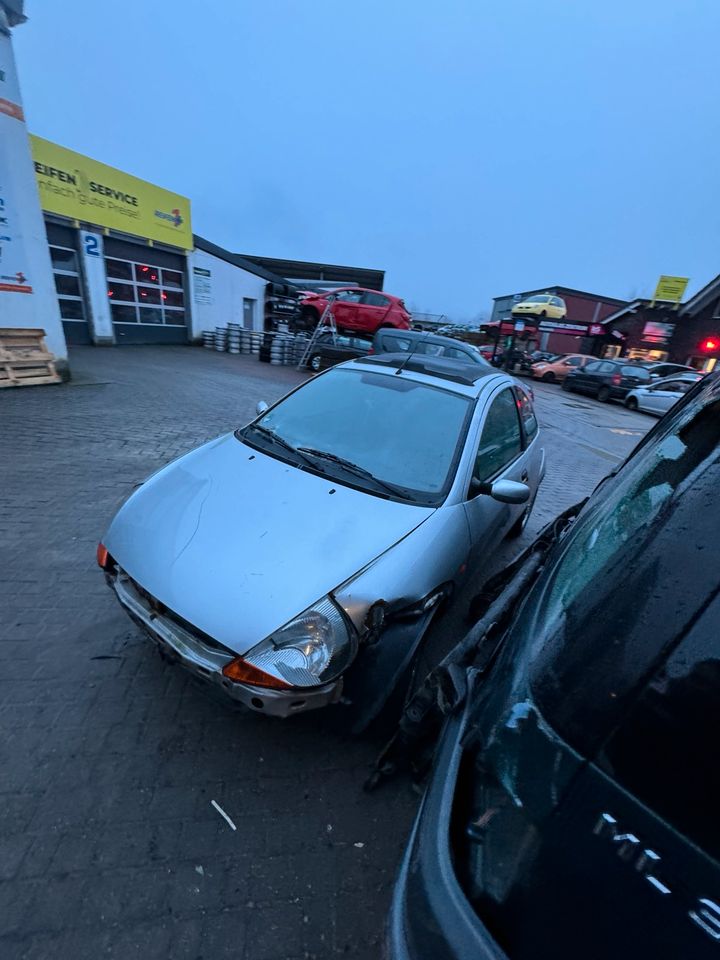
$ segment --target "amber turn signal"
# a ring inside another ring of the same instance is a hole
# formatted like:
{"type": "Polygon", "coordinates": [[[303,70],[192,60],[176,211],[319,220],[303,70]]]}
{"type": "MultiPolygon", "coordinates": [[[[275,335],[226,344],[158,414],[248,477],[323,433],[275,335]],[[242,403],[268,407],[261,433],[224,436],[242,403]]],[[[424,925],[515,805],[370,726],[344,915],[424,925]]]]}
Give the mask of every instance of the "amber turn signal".
{"type": "Polygon", "coordinates": [[[97,547],[97,563],[102,569],[106,569],[108,565],[108,561],[109,555],[107,550],[104,545],[100,542],[97,547]]]}
{"type": "Polygon", "coordinates": [[[222,671],[223,675],[232,681],[241,682],[261,688],[291,689],[291,685],[280,679],[268,674],[239,657],[226,664],[222,671]]]}

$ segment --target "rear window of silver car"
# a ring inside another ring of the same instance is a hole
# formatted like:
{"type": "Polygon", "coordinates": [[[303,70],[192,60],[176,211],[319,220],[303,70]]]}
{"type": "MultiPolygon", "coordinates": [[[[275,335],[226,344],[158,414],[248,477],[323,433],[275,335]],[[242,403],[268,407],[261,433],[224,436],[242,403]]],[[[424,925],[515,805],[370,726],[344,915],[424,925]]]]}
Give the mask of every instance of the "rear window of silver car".
{"type": "MultiPolygon", "coordinates": [[[[434,502],[446,494],[452,481],[467,429],[472,406],[471,399],[454,392],[422,383],[405,376],[389,375],[337,368],[310,381],[273,408],[258,422],[294,446],[327,451],[358,465],[382,480],[426,496],[422,502],[434,502]]],[[[322,467],[332,471],[332,463],[322,461],[322,467]]],[[[336,477],[340,481],[347,479],[340,471],[336,477]]]]}

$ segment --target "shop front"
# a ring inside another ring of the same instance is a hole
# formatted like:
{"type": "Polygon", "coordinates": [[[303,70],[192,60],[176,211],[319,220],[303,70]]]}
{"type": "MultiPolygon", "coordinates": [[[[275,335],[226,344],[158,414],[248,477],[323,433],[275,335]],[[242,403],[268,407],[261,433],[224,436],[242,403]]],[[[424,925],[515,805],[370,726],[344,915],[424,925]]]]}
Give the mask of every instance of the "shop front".
{"type": "Polygon", "coordinates": [[[188,199],[40,138],[30,136],[36,178],[44,217],[55,285],[65,337],[70,344],[188,343],[191,339],[188,257],[193,245],[188,199]]]}

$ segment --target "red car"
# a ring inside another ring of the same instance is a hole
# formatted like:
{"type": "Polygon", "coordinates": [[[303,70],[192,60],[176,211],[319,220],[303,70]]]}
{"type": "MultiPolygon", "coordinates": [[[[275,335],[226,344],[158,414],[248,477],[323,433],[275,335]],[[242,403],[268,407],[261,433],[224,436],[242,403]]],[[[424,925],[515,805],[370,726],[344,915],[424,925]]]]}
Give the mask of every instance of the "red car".
{"type": "MultiPolygon", "coordinates": [[[[331,291],[335,298],[332,307],[336,325],[340,329],[371,334],[383,327],[393,327],[399,329],[410,329],[411,317],[402,299],[374,290],[358,288],[345,288],[331,291]]],[[[314,328],[328,305],[330,294],[326,293],[308,294],[301,302],[301,319],[306,328],[314,328]]]]}

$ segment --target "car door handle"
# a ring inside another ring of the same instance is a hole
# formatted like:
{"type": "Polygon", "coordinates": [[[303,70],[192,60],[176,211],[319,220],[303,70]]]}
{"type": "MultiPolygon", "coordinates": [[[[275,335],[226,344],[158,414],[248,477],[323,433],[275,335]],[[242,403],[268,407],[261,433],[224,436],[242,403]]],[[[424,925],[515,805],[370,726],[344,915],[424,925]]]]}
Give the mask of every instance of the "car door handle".
{"type": "Polygon", "coordinates": [[[527,471],[526,470],[522,472],[521,477],[521,482],[526,483],[529,479],[529,475],[527,471]]]}

